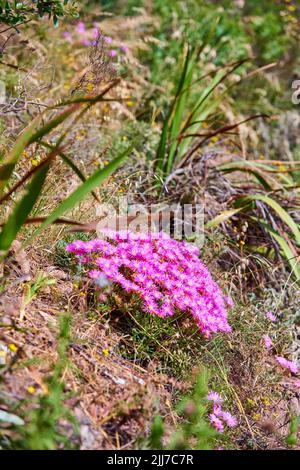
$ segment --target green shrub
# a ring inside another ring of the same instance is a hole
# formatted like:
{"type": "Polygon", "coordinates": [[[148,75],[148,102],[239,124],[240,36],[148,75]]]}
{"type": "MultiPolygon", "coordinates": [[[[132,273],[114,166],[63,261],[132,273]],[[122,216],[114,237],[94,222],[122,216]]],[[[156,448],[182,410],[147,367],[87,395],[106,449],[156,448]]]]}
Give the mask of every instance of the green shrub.
{"type": "Polygon", "coordinates": [[[48,15],[48,17],[53,19],[53,24],[57,27],[59,19],[66,15],[77,16],[77,10],[74,1],[66,0],[51,0],[47,2],[43,0],[18,2],[15,0],[0,0],[0,22],[10,26],[14,26],[28,21],[37,15],[41,19],[44,15],[48,15]]]}

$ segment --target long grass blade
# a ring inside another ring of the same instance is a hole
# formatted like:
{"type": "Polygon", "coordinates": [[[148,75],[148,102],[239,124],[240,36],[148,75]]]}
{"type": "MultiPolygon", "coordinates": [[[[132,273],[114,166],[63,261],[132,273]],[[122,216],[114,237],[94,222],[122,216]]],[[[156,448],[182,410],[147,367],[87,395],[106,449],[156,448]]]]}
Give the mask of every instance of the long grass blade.
{"type": "Polygon", "coordinates": [[[131,146],[130,148],[126,149],[124,153],[113,160],[104,168],[97,171],[91,176],[83,183],[52,212],[36,231],[27,243],[29,243],[31,240],[59,218],[66,212],[70,210],[79,202],[89,193],[101,185],[103,181],[113,173],[126,159],[131,151],[132,151],[133,147],[131,146]]]}
{"type": "Polygon", "coordinates": [[[232,209],[226,210],[222,212],[217,216],[212,219],[205,224],[205,228],[208,229],[213,228],[220,225],[228,220],[236,214],[243,210],[243,208],[238,208],[236,209],[232,209]]]}
{"type": "Polygon", "coordinates": [[[0,168],[0,194],[1,194],[13,172],[14,168],[25,149],[29,144],[33,135],[36,131],[36,129],[39,124],[41,119],[41,115],[40,115],[32,121],[22,132],[17,139],[13,147],[7,156],[3,161],[0,168]]]}
{"type": "MultiPolygon", "coordinates": [[[[74,172],[82,182],[86,182],[86,177],[83,173],[73,161],[73,160],[66,155],[63,151],[59,150],[58,154],[62,159],[74,172]]],[[[40,141],[40,145],[49,149],[54,150],[55,148],[54,146],[44,141],[40,141]]],[[[96,193],[92,190],[92,194],[94,198],[95,198],[97,202],[100,202],[98,197],[96,193]]]]}
{"type": "Polygon", "coordinates": [[[293,273],[298,281],[300,279],[300,267],[298,262],[296,249],[293,250],[289,245],[287,241],[268,224],[262,220],[253,216],[249,217],[256,222],[262,225],[270,234],[278,244],[285,258],[290,265],[293,273]]]}
{"type": "Polygon", "coordinates": [[[257,195],[252,195],[240,198],[235,203],[235,207],[239,207],[242,205],[248,204],[253,201],[260,201],[266,204],[272,208],[286,225],[290,228],[295,237],[297,244],[300,245],[300,232],[297,224],[284,208],[278,203],[273,199],[266,195],[256,194],[257,195]]]}
{"type": "Polygon", "coordinates": [[[48,162],[35,174],[27,188],[26,193],[23,197],[20,202],[16,204],[12,213],[3,227],[0,236],[0,251],[1,255],[4,255],[10,247],[31,211],[37,200],[42,190],[51,162],[48,162]]]}

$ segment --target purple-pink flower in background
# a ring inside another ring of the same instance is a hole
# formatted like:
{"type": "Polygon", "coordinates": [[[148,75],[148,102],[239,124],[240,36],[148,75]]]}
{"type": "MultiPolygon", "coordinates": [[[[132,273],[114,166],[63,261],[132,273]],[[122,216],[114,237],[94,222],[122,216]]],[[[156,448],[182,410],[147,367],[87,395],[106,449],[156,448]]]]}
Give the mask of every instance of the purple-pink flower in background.
{"type": "Polygon", "coordinates": [[[67,32],[63,32],[63,38],[68,41],[71,41],[72,36],[71,33],[66,31],[67,32]]]}
{"type": "Polygon", "coordinates": [[[203,334],[208,337],[217,332],[231,332],[227,317],[227,301],[221,290],[212,277],[208,269],[199,258],[199,252],[198,248],[189,243],[172,239],[164,234],[155,235],[114,232],[106,232],[107,240],[98,239],[87,242],[78,240],[68,245],[66,249],[76,255],[81,263],[88,265],[91,279],[95,279],[98,271],[110,282],[120,287],[129,294],[138,295],[146,312],[162,317],[173,316],[177,310],[192,315],[203,334]]]}
{"type": "Polygon", "coordinates": [[[126,54],[128,51],[129,50],[127,46],[123,44],[120,45],[120,50],[121,52],[126,54]]]}
{"type": "Polygon", "coordinates": [[[76,32],[79,34],[85,34],[86,32],[86,27],[84,22],[78,22],[77,26],[76,27],[76,32]]]}
{"type": "Polygon", "coordinates": [[[112,38],[109,36],[103,36],[103,39],[105,43],[110,44],[113,42],[112,38]]]}
{"type": "Polygon", "coordinates": [[[94,27],[92,33],[93,38],[96,39],[99,37],[100,33],[100,31],[98,27],[94,27]]]}

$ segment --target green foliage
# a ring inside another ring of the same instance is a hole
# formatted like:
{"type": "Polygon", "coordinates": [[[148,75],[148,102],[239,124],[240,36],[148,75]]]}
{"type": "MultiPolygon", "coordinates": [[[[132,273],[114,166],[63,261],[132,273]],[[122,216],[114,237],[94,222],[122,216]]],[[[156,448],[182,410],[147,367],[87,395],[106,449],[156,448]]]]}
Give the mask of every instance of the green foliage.
{"type": "MultiPolygon", "coordinates": [[[[156,104],[158,108],[169,100],[170,84],[178,83],[178,73],[175,69],[182,50],[183,44],[188,43],[199,49],[203,47],[198,63],[203,70],[211,70],[215,67],[220,67],[240,60],[251,59],[241,66],[235,74],[240,75],[271,63],[288,60],[285,74],[291,77],[293,72],[293,64],[297,64],[297,57],[299,29],[299,10],[297,6],[294,12],[288,11],[289,3],[264,1],[245,1],[242,7],[232,0],[224,0],[220,2],[208,2],[204,0],[194,0],[167,2],[155,0],[151,11],[158,19],[156,29],[151,32],[158,41],[154,41],[150,51],[141,51],[141,58],[149,67],[151,71],[151,79],[157,86],[163,86],[166,91],[162,97],[156,97],[156,104]]],[[[271,107],[290,109],[291,104],[290,100],[284,100],[284,95],[289,85],[285,85],[281,90],[271,84],[263,73],[249,80],[246,85],[231,90],[228,96],[234,98],[230,104],[231,108],[248,113],[261,112],[277,112],[271,107]]],[[[145,1],[142,7],[147,8],[145,1]]]]}
{"type": "Polygon", "coordinates": [[[288,436],[286,437],[286,441],[287,445],[292,446],[298,445],[297,444],[298,440],[298,431],[300,424],[300,416],[291,416],[291,417],[288,436]]]}
{"type": "Polygon", "coordinates": [[[214,129],[213,134],[200,132],[203,127],[203,123],[211,118],[218,108],[227,92],[227,88],[221,92],[217,92],[218,86],[241,65],[241,61],[235,64],[216,71],[213,77],[208,76],[208,80],[205,83],[206,76],[200,78],[197,74],[197,63],[199,51],[192,51],[188,49],[183,63],[182,70],[177,86],[174,98],[164,120],[156,157],[155,169],[163,181],[166,179],[174,169],[184,161],[186,163],[201,146],[208,141],[211,135],[215,136],[219,133],[223,132],[226,128],[214,129]]]}
{"type": "Polygon", "coordinates": [[[25,292],[24,296],[22,309],[25,310],[26,306],[30,304],[33,299],[38,295],[39,291],[45,287],[53,285],[56,283],[56,279],[50,279],[42,272],[37,275],[37,279],[35,281],[25,284],[25,292]]]}
{"type": "Polygon", "coordinates": [[[198,376],[193,392],[191,396],[185,396],[179,403],[176,408],[177,413],[180,417],[181,421],[177,429],[172,432],[170,437],[166,440],[166,426],[163,420],[160,416],[156,416],[152,424],[149,437],[147,443],[147,448],[154,450],[189,450],[193,449],[198,450],[207,450],[212,449],[214,441],[217,435],[216,431],[210,425],[207,420],[208,409],[206,397],[208,392],[207,383],[207,373],[204,369],[198,376]]]}
{"type": "Polygon", "coordinates": [[[54,0],[46,1],[42,0],[32,1],[23,1],[19,2],[15,0],[0,0],[0,22],[16,28],[18,25],[28,21],[38,15],[39,19],[46,15],[53,20],[54,26],[58,26],[59,19],[66,15],[77,16],[77,10],[74,1],[66,0],[54,0]]]}
{"type": "Polygon", "coordinates": [[[192,0],[167,3],[155,0],[153,11],[161,20],[155,36],[162,42],[153,47],[154,56],[153,80],[160,82],[162,75],[167,74],[167,68],[163,69],[164,62],[167,58],[177,58],[183,41],[199,45],[206,41],[209,46],[206,52],[208,62],[212,61],[217,66],[223,65],[230,61],[236,61],[248,57],[251,52],[258,64],[279,60],[288,47],[293,47],[296,43],[297,37],[296,30],[292,34],[287,11],[285,17],[280,13],[285,9],[281,2],[271,2],[267,0],[259,2],[255,0],[245,1],[243,7],[238,7],[236,3],[231,0],[224,0],[220,2],[208,2],[204,0],[192,0]],[[217,54],[210,52],[218,50],[217,54]]]}

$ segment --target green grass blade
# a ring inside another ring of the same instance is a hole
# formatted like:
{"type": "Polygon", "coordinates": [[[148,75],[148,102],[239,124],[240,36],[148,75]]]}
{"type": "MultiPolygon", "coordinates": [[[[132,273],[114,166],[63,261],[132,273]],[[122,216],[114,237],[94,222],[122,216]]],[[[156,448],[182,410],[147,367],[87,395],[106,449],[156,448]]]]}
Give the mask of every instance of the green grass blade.
{"type": "Polygon", "coordinates": [[[50,162],[41,168],[34,176],[26,189],[26,193],[20,201],[15,207],[12,213],[3,227],[0,236],[0,250],[1,254],[5,254],[10,247],[31,211],[37,200],[41,192],[50,166],[50,162]]]}
{"type": "Polygon", "coordinates": [[[64,111],[57,116],[56,116],[39,129],[37,131],[36,129],[41,119],[41,115],[36,118],[19,136],[13,148],[3,163],[0,168],[0,195],[6,185],[8,180],[11,176],[16,165],[24,150],[31,144],[38,141],[41,138],[46,135],[59,125],[78,109],[79,105],[73,105],[73,106],[64,111]]]}
{"type": "Polygon", "coordinates": [[[275,240],[279,246],[285,258],[291,266],[292,271],[295,276],[297,280],[300,280],[300,267],[298,263],[297,258],[296,249],[293,251],[285,239],[279,234],[268,224],[262,220],[258,218],[250,216],[250,218],[264,226],[265,228],[275,240]]]}
{"type": "Polygon", "coordinates": [[[43,137],[48,134],[62,123],[75,112],[80,108],[80,105],[73,105],[56,116],[48,121],[45,125],[41,127],[38,131],[34,133],[28,143],[28,145],[38,141],[43,137]]]}
{"type": "Polygon", "coordinates": [[[170,141],[170,148],[166,164],[165,174],[168,175],[172,168],[176,152],[178,145],[178,139],[184,117],[184,114],[192,80],[195,62],[194,58],[188,50],[186,57],[183,70],[180,81],[177,93],[176,103],[174,111],[171,122],[169,141],[170,141]]]}
{"type": "Polygon", "coordinates": [[[97,171],[91,176],[83,183],[52,212],[41,225],[36,231],[30,241],[42,231],[51,224],[57,219],[61,217],[64,213],[70,210],[88,194],[98,187],[109,176],[124,162],[133,148],[132,146],[121,155],[117,157],[104,168],[97,171]]]}
{"type": "Polygon", "coordinates": [[[226,164],[219,167],[218,168],[219,171],[226,173],[230,173],[238,171],[239,172],[249,173],[249,174],[254,176],[259,182],[267,191],[272,191],[270,190],[276,189],[276,185],[272,186],[270,181],[267,180],[267,175],[257,169],[253,168],[249,165],[247,163],[245,164],[226,164]]]}
{"type": "Polygon", "coordinates": [[[5,159],[4,159],[0,168],[0,193],[2,192],[13,172],[14,168],[25,149],[29,144],[32,138],[41,119],[41,116],[38,116],[24,129],[17,139],[13,147],[5,159]]]}
{"type": "Polygon", "coordinates": [[[246,204],[252,201],[259,201],[263,202],[273,209],[285,224],[290,227],[291,230],[295,237],[296,242],[300,245],[300,232],[298,226],[292,218],[284,208],[278,203],[274,200],[268,196],[258,194],[256,195],[252,195],[238,199],[235,204],[238,208],[241,204],[242,205],[246,204]]]}
{"type": "MultiPolygon", "coordinates": [[[[62,159],[74,172],[82,182],[86,182],[86,177],[78,167],[72,160],[72,159],[68,157],[65,153],[59,150],[58,154],[62,159]]],[[[53,151],[57,148],[56,147],[46,142],[42,141],[41,140],[40,145],[53,151]]],[[[94,191],[92,193],[95,199],[99,202],[99,198],[94,191]]]]}
{"type": "Polygon", "coordinates": [[[167,116],[164,122],[160,140],[159,142],[154,169],[161,177],[162,175],[163,169],[166,155],[167,141],[168,134],[169,116],[167,116]]]}
{"type": "MultiPolygon", "coordinates": [[[[178,85],[175,96],[173,100],[164,122],[162,130],[161,136],[158,147],[156,158],[155,170],[163,177],[165,176],[164,174],[166,165],[168,165],[168,157],[170,160],[170,156],[167,157],[167,149],[168,145],[172,140],[172,135],[177,137],[175,126],[175,122],[178,127],[179,119],[179,113],[182,111],[178,109],[178,100],[181,104],[181,108],[183,106],[183,102],[181,100],[182,89],[186,86],[186,76],[188,71],[190,58],[190,50],[188,50],[185,59],[183,68],[178,85]]],[[[177,146],[177,142],[175,142],[175,146],[177,146]]],[[[184,89],[185,93],[188,91],[184,89]]],[[[179,128],[177,132],[179,132],[179,128]]]]}
{"type": "Polygon", "coordinates": [[[228,220],[237,213],[243,210],[243,208],[236,208],[238,209],[234,209],[226,210],[222,212],[217,216],[212,219],[205,224],[205,227],[206,229],[213,228],[228,220]]]}

